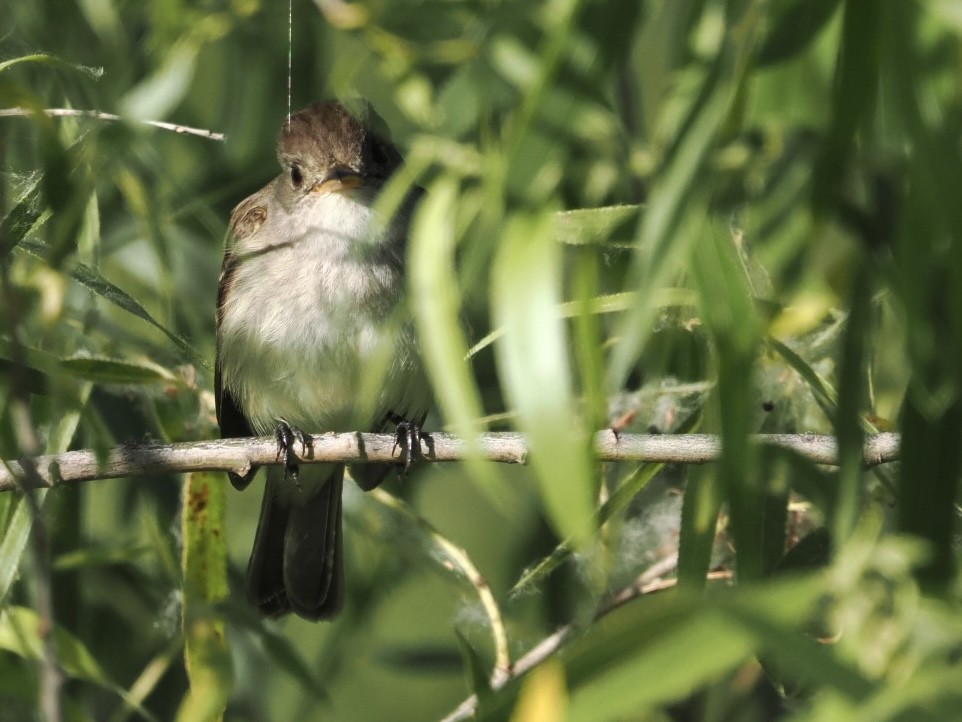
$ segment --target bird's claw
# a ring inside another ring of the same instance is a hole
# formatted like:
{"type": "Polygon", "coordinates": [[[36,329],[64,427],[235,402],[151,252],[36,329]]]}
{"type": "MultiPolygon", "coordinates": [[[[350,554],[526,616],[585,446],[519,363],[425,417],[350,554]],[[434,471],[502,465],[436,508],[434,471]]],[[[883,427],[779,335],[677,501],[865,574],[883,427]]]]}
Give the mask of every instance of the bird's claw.
{"type": "Polygon", "coordinates": [[[391,454],[400,447],[404,457],[402,476],[406,476],[410,471],[414,458],[420,454],[421,448],[422,433],[420,425],[406,420],[393,413],[388,416],[389,421],[396,424],[395,441],[391,454]]]}
{"type": "Polygon", "coordinates": [[[278,447],[277,456],[278,460],[283,453],[285,464],[285,479],[290,478],[296,482],[298,478],[299,468],[298,459],[294,451],[294,442],[299,442],[301,446],[302,456],[307,456],[309,451],[313,446],[312,438],[297,427],[291,425],[281,418],[275,430],[275,437],[278,447]]]}

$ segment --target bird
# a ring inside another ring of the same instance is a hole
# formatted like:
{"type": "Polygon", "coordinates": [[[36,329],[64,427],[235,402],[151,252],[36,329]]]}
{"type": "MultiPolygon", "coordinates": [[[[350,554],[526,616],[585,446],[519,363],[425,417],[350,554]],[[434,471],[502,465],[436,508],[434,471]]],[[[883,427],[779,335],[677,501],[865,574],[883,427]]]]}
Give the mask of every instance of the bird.
{"type": "MultiPolygon", "coordinates": [[[[346,465],[331,463],[298,466],[294,448],[311,444],[303,429],[327,431],[396,431],[408,463],[420,444],[420,429],[431,406],[431,393],[411,321],[394,322],[403,312],[406,285],[405,250],[411,216],[423,191],[415,186],[393,216],[384,218],[374,206],[381,190],[403,162],[383,121],[368,103],[322,100],[290,115],[281,127],[276,147],[281,174],[237,205],[231,215],[217,297],[215,385],[216,413],[222,439],[274,433],[286,463],[267,468],[264,496],[248,568],[246,589],[249,602],[268,618],[293,613],[312,622],[336,616],[345,599],[341,494],[346,465]],[[373,404],[359,402],[363,373],[386,348],[391,356],[373,404]]],[[[396,464],[360,464],[351,466],[351,476],[365,491],[378,486],[396,464]]],[[[257,467],[244,474],[228,473],[232,484],[240,490],[250,485],[257,467]]]]}

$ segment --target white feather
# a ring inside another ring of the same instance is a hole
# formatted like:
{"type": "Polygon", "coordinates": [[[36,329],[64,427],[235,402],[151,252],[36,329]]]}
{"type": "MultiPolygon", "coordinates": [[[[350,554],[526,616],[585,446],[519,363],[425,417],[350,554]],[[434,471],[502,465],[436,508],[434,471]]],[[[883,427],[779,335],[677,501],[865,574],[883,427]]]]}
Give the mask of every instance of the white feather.
{"type": "Polygon", "coordinates": [[[307,193],[288,214],[279,203],[273,203],[262,227],[237,243],[233,251],[240,260],[224,302],[219,330],[219,354],[223,381],[257,434],[271,433],[280,418],[307,431],[371,428],[389,410],[404,416],[424,414],[429,398],[412,329],[389,322],[404,292],[402,246],[397,222],[385,231],[373,212],[369,195],[362,188],[350,193],[307,193]],[[356,397],[364,368],[386,344],[392,360],[372,418],[357,419],[356,397]]]}

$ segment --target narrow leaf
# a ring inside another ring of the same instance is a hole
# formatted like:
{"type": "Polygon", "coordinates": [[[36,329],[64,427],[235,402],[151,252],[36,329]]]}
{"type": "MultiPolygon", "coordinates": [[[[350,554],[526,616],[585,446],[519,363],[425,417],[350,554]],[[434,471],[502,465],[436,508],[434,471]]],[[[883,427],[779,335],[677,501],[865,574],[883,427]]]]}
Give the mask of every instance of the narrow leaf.
{"type": "Polygon", "coordinates": [[[9,213],[4,217],[0,225],[0,254],[5,254],[20,243],[29,231],[34,227],[45,211],[42,201],[42,174],[34,173],[25,182],[9,213]]]}
{"type": "Polygon", "coordinates": [[[838,543],[844,542],[855,527],[861,503],[862,451],[864,436],[862,418],[868,398],[865,374],[868,346],[872,333],[872,285],[869,269],[862,263],[856,270],[850,302],[850,312],[843,339],[842,357],[840,361],[840,389],[837,415],[834,420],[839,446],[838,490],[835,507],[831,509],[833,538],[838,543]]]}
{"type": "Polygon", "coordinates": [[[758,55],[758,65],[763,66],[778,63],[790,59],[807,48],[833,17],[842,0],[795,0],[778,17],[774,26],[765,39],[758,55]]]}
{"type": "MultiPolygon", "coordinates": [[[[483,415],[481,395],[467,361],[468,351],[460,316],[460,299],[454,262],[457,240],[455,213],[458,187],[454,178],[442,178],[431,187],[415,217],[410,242],[410,288],[412,307],[424,361],[432,381],[442,413],[455,431],[470,442],[484,429],[478,421],[483,415]]],[[[474,477],[482,480],[490,478],[493,472],[488,465],[475,458],[468,458],[468,468],[474,477]]]]}
{"type": "Polygon", "coordinates": [[[90,357],[76,357],[61,360],[60,364],[64,370],[73,375],[92,381],[100,383],[133,384],[153,383],[173,379],[172,375],[165,373],[163,368],[150,364],[139,364],[125,360],[90,357]]]}
{"type": "Polygon", "coordinates": [[[563,211],[556,214],[558,240],[565,244],[576,245],[607,244],[620,237],[626,242],[631,240],[641,212],[641,205],[623,205],[563,211]]]}
{"type": "Polygon", "coordinates": [[[587,435],[579,427],[572,396],[572,385],[563,323],[558,314],[561,298],[561,251],[553,238],[553,218],[548,214],[515,217],[506,228],[493,273],[493,299],[495,319],[504,329],[504,335],[496,347],[499,372],[512,406],[517,410],[521,424],[530,439],[531,459],[548,515],[562,537],[570,537],[576,547],[588,544],[594,529],[594,488],[587,435]]]}
{"type": "Polygon", "coordinates": [[[726,499],[730,503],[740,579],[761,576],[763,565],[761,522],[764,516],[767,491],[753,462],[754,455],[749,447],[748,436],[753,429],[753,378],[754,363],[761,337],[762,324],[750,294],[750,286],[745,270],[738,257],[733,239],[720,233],[706,233],[694,257],[694,273],[700,294],[702,315],[717,349],[718,379],[717,389],[723,451],[718,470],[726,499]]]}
{"type": "Polygon", "coordinates": [[[224,630],[224,622],[213,614],[213,605],[227,597],[227,554],[224,524],[225,508],[224,480],[221,474],[194,472],[185,480],[182,518],[183,532],[184,613],[185,662],[190,683],[190,692],[182,704],[177,717],[178,722],[190,722],[219,719],[225,709],[233,684],[232,668],[224,630]]]}
{"type": "Polygon", "coordinates": [[[684,495],[679,535],[678,574],[679,585],[701,590],[705,585],[715,541],[718,518],[724,497],[715,466],[703,466],[689,470],[689,476],[684,495]]]}
{"type": "Polygon", "coordinates": [[[14,58],[0,62],[0,72],[3,72],[16,65],[22,63],[35,63],[52,65],[56,67],[75,71],[94,79],[98,79],[103,76],[104,70],[102,67],[94,67],[68,62],[54,55],[42,53],[27,55],[14,58]]]}

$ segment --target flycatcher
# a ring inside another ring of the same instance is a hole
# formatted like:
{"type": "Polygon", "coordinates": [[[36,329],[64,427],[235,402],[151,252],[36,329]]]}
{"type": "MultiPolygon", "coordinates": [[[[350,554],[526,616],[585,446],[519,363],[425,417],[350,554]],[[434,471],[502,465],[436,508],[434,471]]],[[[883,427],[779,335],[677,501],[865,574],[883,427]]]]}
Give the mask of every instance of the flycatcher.
{"type": "MultiPolygon", "coordinates": [[[[299,429],[331,431],[380,430],[396,426],[418,430],[432,401],[412,328],[392,322],[405,293],[405,247],[408,222],[419,192],[413,192],[393,219],[380,217],[373,207],[381,189],[402,162],[379,117],[365,104],[353,113],[340,103],[324,100],[293,114],[282,126],[277,144],[281,175],[233,209],[218,293],[215,389],[218,420],[223,438],[275,433],[288,461],[286,467],[270,466],[247,576],[247,598],[265,615],[278,616],[291,612],[310,620],[331,618],[343,602],[342,491],[344,464],[311,464],[298,470],[292,452],[295,440],[306,441],[299,429]],[[362,410],[358,394],[363,368],[387,347],[391,356],[373,410],[362,410]]],[[[392,465],[352,466],[351,475],[363,489],[372,489],[384,479],[392,465]]],[[[229,474],[235,488],[246,488],[257,469],[244,476],[229,474]]]]}

